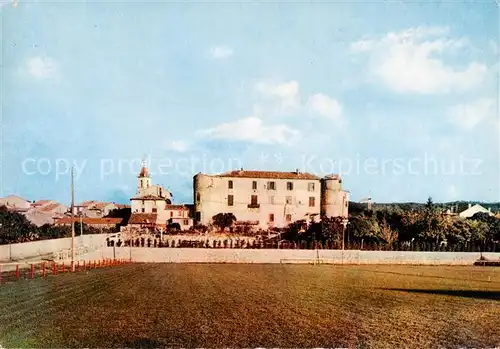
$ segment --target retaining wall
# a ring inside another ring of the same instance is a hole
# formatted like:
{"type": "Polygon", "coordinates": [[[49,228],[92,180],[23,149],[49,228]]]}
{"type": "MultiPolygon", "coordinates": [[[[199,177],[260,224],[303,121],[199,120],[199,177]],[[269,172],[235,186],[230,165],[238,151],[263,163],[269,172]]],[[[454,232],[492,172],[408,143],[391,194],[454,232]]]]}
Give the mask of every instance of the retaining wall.
{"type": "MultiPolygon", "coordinates": [[[[321,250],[235,249],[174,248],[106,247],[99,252],[102,258],[118,258],[131,259],[135,262],[172,263],[280,263],[306,263],[318,259],[324,263],[341,264],[399,264],[422,265],[471,265],[480,258],[481,254],[473,252],[417,252],[395,251],[382,251],[336,250],[321,250]]],[[[482,253],[485,258],[500,260],[500,253],[482,253]]]]}
{"type": "MultiPolygon", "coordinates": [[[[0,245],[0,261],[11,261],[18,260],[45,255],[71,248],[71,238],[63,238],[59,239],[53,239],[6,245],[0,245]]],[[[106,234],[91,234],[75,237],[75,246],[87,246],[91,249],[100,249],[106,246],[106,234]]]]}

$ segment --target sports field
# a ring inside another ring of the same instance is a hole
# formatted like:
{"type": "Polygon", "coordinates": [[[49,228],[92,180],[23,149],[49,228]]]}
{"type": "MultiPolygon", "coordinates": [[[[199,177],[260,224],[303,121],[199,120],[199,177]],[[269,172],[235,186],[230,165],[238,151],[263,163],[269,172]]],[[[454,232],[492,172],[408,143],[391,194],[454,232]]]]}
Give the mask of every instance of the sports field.
{"type": "Polygon", "coordinates": [[[272,265],[133,264],[107,269],[99,269],[77,274],[50,275],[47,279],[21,280],[0,286],[0,345],[6,348],[19,347],[257,347],[361,347],[391,348],[464,347],[492,347],[500,345],[500,268],[474,267],[351,266],[272,265]]]}

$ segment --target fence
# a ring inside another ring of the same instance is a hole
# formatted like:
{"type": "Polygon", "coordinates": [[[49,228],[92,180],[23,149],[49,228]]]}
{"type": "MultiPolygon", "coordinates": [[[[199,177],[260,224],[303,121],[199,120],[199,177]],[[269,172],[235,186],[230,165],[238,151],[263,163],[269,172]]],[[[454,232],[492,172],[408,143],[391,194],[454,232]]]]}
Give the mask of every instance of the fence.
{"type": "Polygon", "coordinates": [[[235,249],[174,248],[120,247],[104,248],[102,252],[104,256],[116,256],[116,258],[127,258],[135,262],[156,263],[273,263],[277,264],[292,263],[337,264],[397,264],[420,265],[472,265],[483,256],[488,260],[495,260],[500,261],[500,253],[453,252],[422,252],[400,251],[322,250],[262,249],[235,249]]]}
{"type": "MultiPolygon", "coordinates": [[[[116,246],[167,248],[204,248],[269,249],[328,250],[338,250],[342,248],[341,242],[302,241],[296,242],[278,241],[269,241],[230,239],[195,239],[191,240],[183,239],[171,239],[164,241],[160,241],[156,239],[142,239],[128,240],[123,243],[119,242],[116,246]]],[[[344,245],[344,250],[383,251],[434,252],[500,252],[500,244],[492,243],[483,245],[479,244],[448,245],[424,242],[397,242],[390,244],[380,244],[372,242],[365,243],[361,242],[349,242],[344,245]]],[[[108,247],[115,246],[114,241],[109,241],[108,247]]]]}
{"type": "Polygon", "coordinates": [[[9,282],[21,280],[31,280],[37,278],[46,278],[49,276],[54,276],[60,274],[86,272],[93,270],[118,266],[131,263],[130,260],[123,258],[119,259],[105,258],[99,259],[79,260],[72,263],[63,262],[61,263],[53,262],[21,263],[4,263],[0,264],[0,285],[9,282]]]}

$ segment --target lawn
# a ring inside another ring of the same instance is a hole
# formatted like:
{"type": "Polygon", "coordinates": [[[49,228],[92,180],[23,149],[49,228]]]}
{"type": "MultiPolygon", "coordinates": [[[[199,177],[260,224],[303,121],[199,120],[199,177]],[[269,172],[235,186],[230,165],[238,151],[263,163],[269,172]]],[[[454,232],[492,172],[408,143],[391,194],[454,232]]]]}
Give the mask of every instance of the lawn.
{"type": "Polygon", "coordinates": [[[21,280],[0,286],[0,345],[6,348],[21,347],[297,347],[374,347],[378,348],[477,347],[500,346],[500,268],[486,267],[344,266],[318,265],[133,264],[118,267],[64,275],[49,276],[45,279],[21,280]]]}

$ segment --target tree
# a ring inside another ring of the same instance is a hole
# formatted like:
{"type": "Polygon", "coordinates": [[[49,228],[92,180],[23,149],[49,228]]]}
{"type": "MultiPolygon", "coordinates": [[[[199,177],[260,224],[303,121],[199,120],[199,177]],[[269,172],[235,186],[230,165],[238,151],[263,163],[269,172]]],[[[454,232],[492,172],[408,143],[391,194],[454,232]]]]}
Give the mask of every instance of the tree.
{"type": "Polygon", "coordinates": [[[224,231],[226,228],[230,228],[233,224],[237,220],[233,213],[218,213],[218,214],[212,217],[213,222],[215,226],[216,226],[221,229],[220,230],[224,231]]]}
{"type": "Polygon", "coordinates": [[[125,227],[128,223],[129,219],[131,215],[131,208],[118,208],[109,211],[107,216],[105,217],[114,218],[122,218],[123,220],[121,224],[125,227]]]}
{"type": "Polygon", "coordinates": [[[380,238],[392,249],[393,244],[398,238],[398,232],[391,229],[390,225],[389,225],[385,219],[384,220],[379,226],[380,226],[380,238]]]}
{"type": "Polygon", "coordinates": [[[5,244],[23,242],[32,241],[38,238],[38,228],[30,222],[28,220],[25,216],[17,212],[9,211],[4,205],[0,209],[0,244],[5,244]]]}

